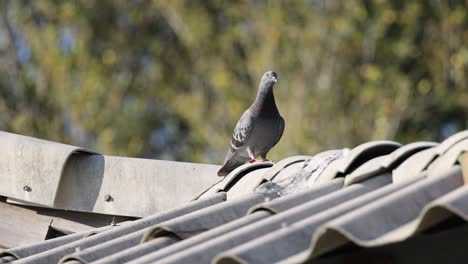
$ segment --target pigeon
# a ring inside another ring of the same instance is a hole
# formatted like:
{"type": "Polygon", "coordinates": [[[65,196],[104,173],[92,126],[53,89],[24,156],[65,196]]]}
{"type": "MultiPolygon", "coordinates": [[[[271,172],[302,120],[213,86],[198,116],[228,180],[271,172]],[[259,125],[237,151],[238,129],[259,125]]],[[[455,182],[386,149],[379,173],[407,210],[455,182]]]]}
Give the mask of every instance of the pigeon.
{"type": "Polygon", "coordinates": [[[270,149],[276,145],[282,136],[285,127],[285,123],[276,106],[273,90],[274,85],[277,83],[277,74],[272,71],[267,71],[262,77],[256,99],[250,107],[243,113],[234,130],[228,151],[221,169],[218,172],[218,176],[225,176],[238,167],[244,164],[248,161],[252,162],[256,162],[259,155],[263,161],[268,161],[266,156],[270,149]]]}

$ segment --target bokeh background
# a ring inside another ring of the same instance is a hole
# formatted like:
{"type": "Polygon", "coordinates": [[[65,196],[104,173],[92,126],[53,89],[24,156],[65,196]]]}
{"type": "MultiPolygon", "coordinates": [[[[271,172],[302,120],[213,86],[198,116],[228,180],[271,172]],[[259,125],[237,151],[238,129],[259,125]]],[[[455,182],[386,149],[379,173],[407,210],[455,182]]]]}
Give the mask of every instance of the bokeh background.
{"type": "Polygon", "coordinates": [[[404,143],[419,140],[438,140],[467,127],[468,99],[468,1],[405,0],[239,1],[205,0],[137,1],[95,0],[57,1],[45,0],[15,1],[1,0],[0,8],[0,129],[12,132],[86,147],[106,154],[197,162],[221,163],[237,120],[254,99],[261,74],[271,69],[279,73],[279,82],[275,89],[277,104],[287,124],[282,141],[269,153],[271,159],[280,159],[289,155],[312,154],[328,149],[353,146],[373,139],[392,139],[404,143]]]}

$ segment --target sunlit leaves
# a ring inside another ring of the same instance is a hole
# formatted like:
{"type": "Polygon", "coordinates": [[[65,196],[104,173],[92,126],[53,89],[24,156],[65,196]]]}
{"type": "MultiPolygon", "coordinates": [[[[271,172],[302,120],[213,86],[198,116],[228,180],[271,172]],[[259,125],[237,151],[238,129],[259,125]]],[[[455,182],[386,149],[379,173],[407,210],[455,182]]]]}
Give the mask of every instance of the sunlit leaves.
{"type": "Polygon", "coordinates": [[[0,24],[0,58],[5,61],[0,67],[0,129],[84,146],[110,154],[220,163],[238,117],[255,98],[260,76],[268,69],[279,73],[279,82],[275,89],[277,104],[286,121],[286,128],[283,139],[271,152],[271,158],[277,160],[287,155],[312,154],[324,149],[351,146],[374,139],[395,139],[403,141],[440,139],[446,126],[465,129],[467,112],[468,20],[465,2],[461,1],[306,1],[193,1],[185,0],[163,1],[11,1],[8,8],[9,20],[19,40],[15,47],[19,63],[17,75],[12,67],[15,57],[6,52],[9,36],[0,24]]]}

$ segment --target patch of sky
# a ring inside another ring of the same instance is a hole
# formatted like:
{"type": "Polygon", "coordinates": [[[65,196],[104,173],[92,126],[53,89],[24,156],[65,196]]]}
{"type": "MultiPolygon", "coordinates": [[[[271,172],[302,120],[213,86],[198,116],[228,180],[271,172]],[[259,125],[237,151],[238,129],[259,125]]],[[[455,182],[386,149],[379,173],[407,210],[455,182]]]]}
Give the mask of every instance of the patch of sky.
{"type": "Polygon", "coordinates": [[[443,125],[441,133],[442,134],[442,138],[446,138],[454,134],[458,131],[457,126],[455,122],[448,122],[443,125]]]}
{"type": "Polygon", "coordinates": [[[60,47],[62,51],[66,54],[69,54],[73,52],[75,45],[75,38],[73,32],[68,28],[64,28],[61,32],[59,37],[60,47]]]}

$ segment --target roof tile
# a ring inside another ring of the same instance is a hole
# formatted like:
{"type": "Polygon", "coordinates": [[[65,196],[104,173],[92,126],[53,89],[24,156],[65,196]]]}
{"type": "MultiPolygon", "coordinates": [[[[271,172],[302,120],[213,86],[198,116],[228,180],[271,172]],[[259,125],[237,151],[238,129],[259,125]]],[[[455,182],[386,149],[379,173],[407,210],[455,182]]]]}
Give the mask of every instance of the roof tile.
{"type": "MultiPolygon", "coordinates": [[[[341,254],[336,250],[345,245],[353,244],[366,248],[378,248],[408,240],[417,234],[434,227],[451,228],[442,224],[455,217],[468,222],[468,187],[463,185],[462,171],[457,164],[457,157],[467,150],[468,130],[451,136],[440,144],[429,142],[417,142],[402,146],[398,143],[389,141],[375,141],[362,144],[349,151],[343,150],[326,151],[312,156],[296,156],[284,159],[275,164],[269,162],[248,164],[240,167],[221,180],[215,177],[192,189],[190,193],[205,191],[191,202],[165,211],[134,221],[65,236],[3,251],[0,255],[0,263],[19,259],[16,263],[55,263],[59,261],[67,264],[92,262],[97,263],[217,263],[300,263],[330,253],[341,254]],[[98,233],[87,237],[88,232],[98,233]]],[[[67,166],[68,173],[79,175],[86,172],[88,155],[81,158],[77,157],[82,166],[67,166]]],[[[152,199],[163,201],[168,198],[155,195],[152,199]]],[[[191,185],[191,181],[176,181],[177,183],[191,185]]],[[[202,169],[200,173],[211,175],[211,169],[206,171],[202,169]]],[[[182,188],[178,188],[171,191],[176,196],[182,188]]],[[[114,171],[126,171],[123,166],[114,171]]],[[[135,160],[123,158],[127,163],[135,160]]]]}

